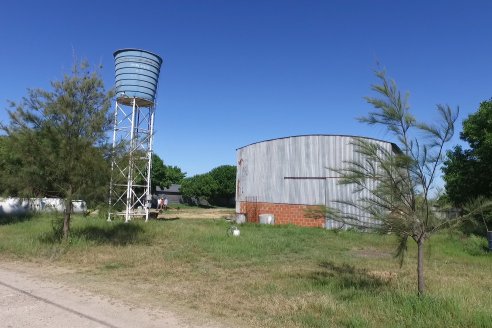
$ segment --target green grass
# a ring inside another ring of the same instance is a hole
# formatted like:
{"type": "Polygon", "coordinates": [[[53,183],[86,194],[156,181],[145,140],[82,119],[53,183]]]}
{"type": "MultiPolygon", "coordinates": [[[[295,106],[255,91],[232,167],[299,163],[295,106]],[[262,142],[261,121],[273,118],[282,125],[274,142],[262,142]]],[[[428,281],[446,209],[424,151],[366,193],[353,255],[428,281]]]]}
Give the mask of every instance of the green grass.
{"type": "Polygon", "coordinates": [[[491,267],[492,255],[484,250],[485,240],[476,237],[470,238],[454,233],[444,233],[434,236],[426,249],[426,272],[427,296],[420,300],[416,295],[416,246],[410,243],[409,255],[401,269],[393,257],[394,237],[346,231],[338,232],[289,226],[242,225],[240,238],[227,236],[228,223],[223,220],[178,220],[123,223],[119,222],[109,223],[101,219],[77,217],[73,219],[72,236],[69,244],[58,243],[53,240],[53,218],[45,216],[22,221],[3,222],[0,226],[0,257],[48,263],[74,268],[77,279],[86,285],[104,293],[116,293],[115,289],[123,289],[136,301],[156,305],[166,303],[189,308],[231,321],[241,322],[246,326],[283,327],[492,327],[491,267]]]}

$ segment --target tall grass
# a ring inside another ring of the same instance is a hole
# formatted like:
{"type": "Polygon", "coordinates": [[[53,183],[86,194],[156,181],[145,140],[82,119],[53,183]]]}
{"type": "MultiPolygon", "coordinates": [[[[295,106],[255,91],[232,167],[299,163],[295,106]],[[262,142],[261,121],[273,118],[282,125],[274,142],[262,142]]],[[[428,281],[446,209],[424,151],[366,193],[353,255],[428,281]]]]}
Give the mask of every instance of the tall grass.
{"type": "Polygon", "coordinates": [[[52,225],[53,217],[42,216],[23,221],[0,225],[0,257],[44,261],[74,268],[77,278],[100,292],[113,293],[124,289],[126,296],[136,301],[156,305],[164,303],[192,309],[247,326],[282,327],[492,327],[491,267],[492,256],[483,250],[483,239],[474,240],[452,233],[443,233],[432,239],[426,254],[427,297],[420,299],[416,296],[416,248],[412,247],[402,269],[392,257],[394,241],[392,236],[345,231],[339,232],[289,226],[242,225],[240,237],[227,236],[228,223],[223,220],[175,220],[125,223],[119,222],[109,223],[99,218],[74,217],[70,244],[56,243],[52,225]]]}

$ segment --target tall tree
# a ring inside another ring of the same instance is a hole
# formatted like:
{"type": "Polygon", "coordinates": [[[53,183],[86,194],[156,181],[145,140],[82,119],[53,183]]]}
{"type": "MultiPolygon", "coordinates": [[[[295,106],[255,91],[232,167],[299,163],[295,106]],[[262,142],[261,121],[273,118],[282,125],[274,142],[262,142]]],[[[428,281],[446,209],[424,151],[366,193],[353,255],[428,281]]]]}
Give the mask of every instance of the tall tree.
{"type": "Polygon", "coordinates": [[[235,194],[236,172],[236,167],[229,165],[223,165],[213,169],[207,173],[193,176],[193,177],[184,179],[181,186],[181,192],[183,196],[192,199],[201,200],[205,200],[210,204],[216,206],[231,206],[231,200],[235,194]]]}
{"type": "Polygon", "coordinates": [[[217,185],[217,189],[211,197],[211,201],[214,205],[223,206],[231,206],[231,199],[233,199],[235,195],[236,187],[236,172],[237,170],[236,166],[228,165],[222,165],[211,170],[209,173],[214,180],[215,180],[217,185]]]}
{"type": "MultiPolygon", "coordinates": [[[[478,199],[488,199],[492,198],[492,176],[490,173],[492,170],[492,99],[481,103],[478,111],[470,115],[463,122],[463,130],[460,135],[461,139],[469,144],[469,149],[464,149],[459,145],[455,146],[452,151],[448,151],[446,160],[442,168],[444,175],[446,193],[446,197],[454,206],[462,209],[465,214],[471,208],[475,208],[475,205],[470,206],[469,202],[474,205],[478,199]]],[[[490,210],[484,210],[483,212],[467,221],[461,227],[466,233],[483,234],[492,226],[492,214],[490,210]]]]}
{"type": "Polygon", "coordinates": [[[8,141],[9,141],[7,136],[0,136],[0,196],[4,196],[9,194],[10,190],[9,186],[10,186],[9,180],[11,175],[9,171],[8,163],[11,156],[8,151],[8,141]]]}
{"type": "Polygon", "coordinates": [[[477,112],[469,115],[467,119],[463,121],[463,130],[460,135],[460,139],[469,144],[469,149],[464,149],[459,145],[447,153],[447,158],[444,164],[443,169],[447,195],[454,205],[460,207],[472,200],[478,197],[492,197],[492,162],[492,99],[481,103],[477,112]]]}
{"type": "Polygon", "coordinates": [[[202,199],[210,202],[211,197],[215,194],[218,187],[217,183],[209,173],[204,174],[200,174],[189,178],[185,178],[182,182],[180,190],[184,198],[195,199],[198,203],[202,199]]]}
{"type": "Polygon", "coordinates": [[[9,110],[10,124],[3,127],[9,137],[10,150],[16,152],[10,162],[20,164],[14,177],[22,194],[35,195],[52,195],[64,198],[65,205],[63,229],[64,240],[69,237],[72,208],[72,200],[100,187],[101,181],[107,181],[108,167],[105,157],[106,135],[111,121],[108,112],[111,105],[112,92],[106,92],[102,80],[98,71],[90,68],[89,64],[85,62],[73,64],[71,74],[67,74],[59,81],[51,82],[51,90],[29,89],[27,96],[18,103],[12,102],[9,110]]]}
{"type": "Polygon", "coordinates": [[[384,71],[379,71],[375,73],[381,84],[371,86],[378,97],[366,97],[367,102],[373,106],[374,110],[359,120],[370,125],[380,125],[396,138],[401,152],[387,151],[383,146],[360,139],[355,143],[356,151],[365,159],[361,162],[348,162],[346,168],[338,171],[341,177],[340,184],[355,185],[357,191],[366,190],[370,196],[365,198],[361,196],[345,204],[349,209],[354,207],[373,218],[377,225],[370,224],[358,217],[351,215],[349,211],[340,211],[332,215],[342,222],[365,228],[374,228],[385,233],[390,232],[398,237],[397,254],[402,261],[406,250],[408,239],[412,239],[418,246],[417,260],[418,294],[422,296],[425,292],[424,269],[424,244],[432,234],[449,225],[451,221],[439,219],[432,209],[434,203],[432,197],[437,171],[443,160],[444,146],[451,140],[458,111],[452,110],[449,106],[437,105],[437,112],[440,118],[436,124],[419,123],[410,111],[407,95],[402,96],[394,81],[388,79],[384,71]],[[376,181],[376,187],[367,181],[376,181]]]}
{"type": "Polygon", "coordinates": [[[153,154],[152,158],[152,162],[151,183],[153,189],[157,186],[168,188],[172,184],[179,184],[185,178],[186,174],[185,172],[182,172],[180,168],[176,166],[171,166],[165,165],[163,161],[157,154],[153,154]]]}

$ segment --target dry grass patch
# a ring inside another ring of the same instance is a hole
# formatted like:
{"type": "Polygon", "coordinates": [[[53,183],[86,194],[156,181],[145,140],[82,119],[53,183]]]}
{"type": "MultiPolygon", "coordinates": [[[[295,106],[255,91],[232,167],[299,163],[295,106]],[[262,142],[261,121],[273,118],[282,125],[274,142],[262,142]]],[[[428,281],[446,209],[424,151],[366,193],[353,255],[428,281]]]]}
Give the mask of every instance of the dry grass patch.
{"type": "MultiPolygon", "coordinates": [[[[489,310],[492,304],[488,288],[492,283],[490,273],[491,257],[486,254],[479,256],[468,255],[460,245],[461,239],[442,234],[435,238],[428,260],[427,270],[429,297],[419,301],[415,292],[415,249],[411,247],[408,258],[401,269],[391,255],[394,243],[393,237],[351,232],[334,232],[317,229],[288,226],[263,226],[251,224],[241,225],[241,237],[235,238],[227,235],[228,223],[219,218],[210,219],[154,220],[147,223],[136,221],[128,225],[118,222],[109,223],[93,218],[75,218],[73,241],[52,261],[48,255],[52,249],[62,246],[49,243],[41,237],[50,232],[50,218],[41,218],[8,226],[0,226],[0,255],[3,259],[22,258],[27,261],[35,261],[40,266],[67,268],[53,273],[57,278],[77,283],[90,290],[123,299],[132,304],[173,307],[212,316],[229,322],[229,326],[262,327],[377,327],[383,326],[447,327],[487,326],[491,321],[489,310]],[[27,243],[34,248],[25,248],[27,243]]],[[[195,209],[194,215],[200,215],[199,209],[195,209]]]]}
{"type": "Polygon", "coordinates": [[[228,208],[210,208],[188,207],[173,206],[166,210],[160,211],[157,218],[162,220],[185,219],[218,219],[234,215],[236,210],[228,208]]]}

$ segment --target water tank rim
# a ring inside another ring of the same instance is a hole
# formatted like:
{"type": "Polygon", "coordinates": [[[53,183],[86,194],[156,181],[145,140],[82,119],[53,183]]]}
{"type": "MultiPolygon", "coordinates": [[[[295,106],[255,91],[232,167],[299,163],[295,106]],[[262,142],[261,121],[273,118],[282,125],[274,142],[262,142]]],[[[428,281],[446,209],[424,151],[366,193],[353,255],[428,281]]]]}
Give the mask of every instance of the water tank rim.
{"type": "Polygon", "coordinates": [[[116,50],[113,54],[113,55],[115,58],[117,54],[128,51],[138,51],[150,54],[158,58],[159,59],[161,64],[162,64],[162,58],[158,55],[152,52],[146,50],[135,48],[123,48],[116,50]]]}
{"type": "Polygon", "coordinates": [[[117,93],[122,92],[126,93],[126,91],[125,90],[121,91],[119,90],[123,88],[121,87],[124,86],[126,88],[134,88],[134,90],[127,90],[129,92],[135,93],[134,92],[146,94],[154,98],[152,95],[153,95],[153,91],[154,89],[140,85],[132,84],[127,84],[125,85],[121,85],[116,87],[116,91],[117,93]],[[140,90],[136,90],[139,88],[140,88],[140,90]]]}

